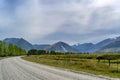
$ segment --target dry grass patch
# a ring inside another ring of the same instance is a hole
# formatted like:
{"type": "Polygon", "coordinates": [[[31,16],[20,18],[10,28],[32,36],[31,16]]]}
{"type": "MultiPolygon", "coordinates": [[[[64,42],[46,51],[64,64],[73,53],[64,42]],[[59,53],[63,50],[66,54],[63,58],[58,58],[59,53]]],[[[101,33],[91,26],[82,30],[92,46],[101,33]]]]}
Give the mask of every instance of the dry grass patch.
{"type": "Polygon", "coordinates": [[[23,59],[34,62],[47,65],[58,67],[63,68],[69,69],[77,71],[82,71],[94,74],[107,76],[114,77],[119,77],[120,79],[120,72],[116,72],[116,69],[114,65],[110,67],[109,66],[107,63],[102,63],[103,61],[100,63],[98,63],[97,58],[96,60],[97,55],[39,55],[33,56],[34,55],[27,57],[22,57],[23,59]]]}

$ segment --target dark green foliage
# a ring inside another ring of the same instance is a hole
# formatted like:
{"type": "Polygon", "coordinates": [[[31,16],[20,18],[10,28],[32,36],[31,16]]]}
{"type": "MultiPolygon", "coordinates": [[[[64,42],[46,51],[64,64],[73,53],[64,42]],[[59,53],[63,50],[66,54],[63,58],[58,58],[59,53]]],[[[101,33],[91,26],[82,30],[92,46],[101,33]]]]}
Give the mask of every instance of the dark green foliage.
{"type": "Polygon", "coordinates": [[[15,45],[11,44],[8,45],[4,42],[0,41],[0,56],[4,57],[5,56],[17,56],[26,54],[26,51],[22,49],[15,45]]]}
{"type": "Polygon", "coordinates": [[[41,50],[32,49],[30,50],[29,50],[27,54],[28,56],[31,55],[46,55],[44,54],[51,55],[57,55],[70,54],[70,53],[57,52],[53,51],[49,51],[41,50]]]}
{"type": "Polygon", "coordinates": [[[32,49],[28,51],[27,55],[37,55],[37,51],[38,52],[36,49],[32,49]]]}
{"type": "MultiPolygon", "coordinates": [[[[40,50],[32,49],[30,50],[29,50],[27,54],[28,56],[31,55],[68,55],[73,54],[77,55],[77,53],[67,52],[60,52],[52,51],[40,50]]],[[[84,56],[84,54],[88,55],[87,58],[87,59],[91,59],[95,57],[92,56],[89,56],[89,53],[80,53],[78,54],[83,54],[84,56]]],[[[85,55],[84,57],[86,57],[85,55]]]]}
{"type": "Polygon", "coordinates": [[[37,53],[39,55],[43,54],[47,54],[48,53],[44,50],[38,50],[37,53]]]}

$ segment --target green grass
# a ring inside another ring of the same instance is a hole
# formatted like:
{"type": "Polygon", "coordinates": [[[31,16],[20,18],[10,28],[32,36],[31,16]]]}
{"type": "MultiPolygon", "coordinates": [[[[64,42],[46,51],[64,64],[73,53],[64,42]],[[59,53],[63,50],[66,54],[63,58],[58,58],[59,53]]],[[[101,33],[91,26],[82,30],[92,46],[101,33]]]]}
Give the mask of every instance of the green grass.
{"type": "Polygon", "coordinates": [[[109,66],[107,60],[105,62],[102,60],[99,64],[98,61],[96,59],[97,56],[100,56],[96,54],[89,55],[87,54],[76,55],[72,54],[73,55],[38,55],[34,56],[36,55],[32,56],[34,55],[27,57],[22,57],[23,59],[34,62],[47,65],[58,67],[63,68],[69,69],[77,71],[81,71],[90,73],[94,74],[99,75],[107,76],[120,78],[120,64],[119,67],[119,72],[117,72],[116,64],[116,60],[113,60],[110,67],[109,66]]]}

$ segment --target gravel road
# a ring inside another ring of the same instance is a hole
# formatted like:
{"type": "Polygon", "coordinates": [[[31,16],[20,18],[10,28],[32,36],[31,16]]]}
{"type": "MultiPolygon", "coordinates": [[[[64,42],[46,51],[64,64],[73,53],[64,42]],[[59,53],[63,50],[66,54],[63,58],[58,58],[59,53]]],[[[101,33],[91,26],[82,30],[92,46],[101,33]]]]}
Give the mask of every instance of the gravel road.
{"type": "Polygon", "coordinates": [[[120,79],[115,79],[107,78],[99,76],[97,76],[85,73],[80,72],[80,73],[67,70],[63,69],[60,69],[48,66],[43,65],[30,62],[23,60],[19,57],[12,57],[14,58],[9,58],[1,60],[0,61],[0,80],[120,80],[120,79]]]}

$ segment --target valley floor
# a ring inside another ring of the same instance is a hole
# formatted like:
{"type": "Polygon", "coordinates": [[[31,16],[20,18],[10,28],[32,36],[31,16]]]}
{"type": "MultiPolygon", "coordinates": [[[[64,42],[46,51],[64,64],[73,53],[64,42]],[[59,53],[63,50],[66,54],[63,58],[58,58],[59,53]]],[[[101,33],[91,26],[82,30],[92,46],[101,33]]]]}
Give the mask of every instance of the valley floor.
{"type": "Polygon", "coordinates": [[[52,66],[63,68],[72,70],[77,71],[81,71],[94,74],[97,75],[102,75],[112,77],[120,78],[120,66],[119,64],[117,69],[117,66],[115,65],[117,65],[114,60],[112,61],[111,66],[108,65],[108,61],[102,61],[102,59],[100,63],[97,62],[99,61],[93,58],[97,56],[96,55],[92,55],[92,57],[88,56],[87,57],[91,59],[85,59],[86,55],[35,55],[37,56],[21,57],[24,59],[29,61],[38,63],[52,66]],[[116,70],[119,69],[118,71],[116,70]]]}
{"type": "Polygon", "coordinates": [[[11,57],[13,58],[8,58],[1,60],[0,61],[0,80],[120,80],[118,79],[112,78],[108,78],[94,75],[83,73],[78,73],[72,72],[68,70],[62,69],[57,68],[43,65],[30,62],[23,60],[19,57],[11,57]]]}

